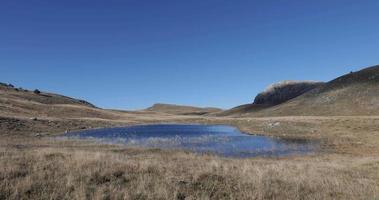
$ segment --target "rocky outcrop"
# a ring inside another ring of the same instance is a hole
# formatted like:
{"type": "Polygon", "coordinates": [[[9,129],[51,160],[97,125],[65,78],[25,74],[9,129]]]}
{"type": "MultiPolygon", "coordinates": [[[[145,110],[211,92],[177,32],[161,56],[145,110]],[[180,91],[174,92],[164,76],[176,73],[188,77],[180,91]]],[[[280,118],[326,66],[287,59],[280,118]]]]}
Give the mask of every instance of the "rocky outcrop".
{"type": "Polygon", "coordinates": [[[323,82],[307,81],[283,81],[271,85],[262,92],[260,93],[256,96],[253,104],[260,105],[277,105],[299,96],[311,90],[324,84],[323,82]]]}

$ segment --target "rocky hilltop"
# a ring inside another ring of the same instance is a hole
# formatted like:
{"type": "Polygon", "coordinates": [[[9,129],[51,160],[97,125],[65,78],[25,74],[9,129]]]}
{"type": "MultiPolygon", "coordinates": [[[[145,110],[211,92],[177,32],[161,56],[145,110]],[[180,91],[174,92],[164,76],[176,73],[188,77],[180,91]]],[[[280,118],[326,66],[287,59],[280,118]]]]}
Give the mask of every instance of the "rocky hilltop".
{"type": "Polygon", "coordinates": [[[311,90],[324,84],[323,82],[309,81],[282,81],[271,85],[262,92],[260,93],[256,96],[253,104],[264,105],[277,105],[299,96],[311,90]]]}
{"type": "Polygon", "coordinates": [[[238,106],[231,109],[225,111],[212,114],[211,115],[221,116],[240,115],[254,113],[288,101],[301,95],[307,92],[323,85],[323,82],[309,81],[280,81],[282,82],[275,83],[269,86],[262,92],[258,94],[255,98],[253,103],[238,106]]]}

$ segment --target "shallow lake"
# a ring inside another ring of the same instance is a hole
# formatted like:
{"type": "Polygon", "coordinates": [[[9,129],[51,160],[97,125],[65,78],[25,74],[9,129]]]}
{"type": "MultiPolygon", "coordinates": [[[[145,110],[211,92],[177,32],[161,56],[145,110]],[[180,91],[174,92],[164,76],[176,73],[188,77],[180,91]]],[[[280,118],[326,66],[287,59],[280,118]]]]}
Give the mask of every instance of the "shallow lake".
{"type": "Polygon", "coordinates": [[[65,136],[83,139],[95,139],[109,143],[121,143],[127,146],[134,147],[141,147],[167,149],[179,149],[188,150],[199,153],[212,153],[229,157],[243,157],[266,156],[283,156],[295,154],[305,154],[314,152],[318,147],[318,143],[305,140],[289,140],[263,136],[249,135],[241,132],[235,127],[223,125],[196,125],[174,124],[159,124],[155,125],[142,125],[126,127],[89,130],[65,134],[65,136]]]}

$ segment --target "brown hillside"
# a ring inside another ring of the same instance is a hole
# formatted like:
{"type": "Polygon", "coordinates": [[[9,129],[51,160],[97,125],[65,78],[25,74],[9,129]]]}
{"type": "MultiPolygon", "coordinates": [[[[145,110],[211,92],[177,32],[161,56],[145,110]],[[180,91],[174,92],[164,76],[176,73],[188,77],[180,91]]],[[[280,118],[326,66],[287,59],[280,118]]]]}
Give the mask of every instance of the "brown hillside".
{"type": "Polygon", "coordinates": [[[290,100],[299,96],[303,94],[324,84],[323,82],[309,81],[282,81],[277,83],[273,84],[268,87],[262,92],[258,94],[255,98],[253,103],[249,104],[241,105],[225,111],[211,114],[217,116],[237,116],[252,113],[254,113],[290,100]]]}
{"type": "Polygon", "coordinates": [[[332,116],[363,115],[379,115],[379,65],[378,65],[355,72],[352,72],[331,81],[304,94],[285,103],[255,113],[251,113],[248,115],[261,116],[281,116],[292,115],[303,116],[307,115],[332,116]]]}
{"type": "Polygon", "coordinates": [[[216,116],[220,117],[229,116],[238,116],[251,113],[252,112],[257,112],[261,110],[265,109],[271,106],[272,105],[268,105],[250,104],[244,104],[224,111],[212,113],[211,112],[209,116],[216,116]]]}
{"type": "Polygon", "coordinates": [[[61,95],[43,92],[36,92],[13,87],[13,86],[1,83],[0,86],[0,116],[13,117],[38,117],[77,118],[82,118],[84,117],[95,118],[114,119],[115,117],[113,113],[109,111],[97,108],[92,104],[85,101],[72,98],[61,95]]]}

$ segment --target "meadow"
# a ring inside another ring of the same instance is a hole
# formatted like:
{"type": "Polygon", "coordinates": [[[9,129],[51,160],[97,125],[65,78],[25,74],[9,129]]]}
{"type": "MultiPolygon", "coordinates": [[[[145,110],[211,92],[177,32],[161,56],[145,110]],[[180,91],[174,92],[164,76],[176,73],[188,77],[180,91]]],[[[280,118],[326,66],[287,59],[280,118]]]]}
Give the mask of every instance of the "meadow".
{"type": "Polygon", "coordinates": [[[259,157],[246,159],[226,158],[213,155],[198,155],[190,152],[153,149],[128,148],[118,145],[108,145],[91,141],[64,140],[42,135],[41,137],[29,136],[2,135],[0,146],[0,199],[376,199],[379,194],[379,177],[378,136],[376,132],[377,118],[356,117],[324,118],[298,117],[235,119],[197,118],[180,119],[176,122],[219,123],[233,124],[242,130],[275,136],[294,138],[317,138],[323,142],[322,151],[309,155],[298,155],[276,158],[259,157]],[[274,122],[279,122],[281,128],[268,126],[274,122]],[[312,137],[308,137],[308,132],[303,130],[312,130],[312,137]],[[294,134],[283,136],[283,132],[294,134]]]}

